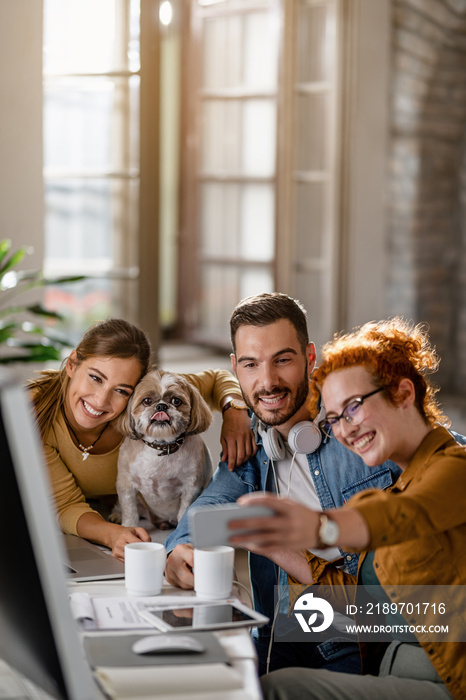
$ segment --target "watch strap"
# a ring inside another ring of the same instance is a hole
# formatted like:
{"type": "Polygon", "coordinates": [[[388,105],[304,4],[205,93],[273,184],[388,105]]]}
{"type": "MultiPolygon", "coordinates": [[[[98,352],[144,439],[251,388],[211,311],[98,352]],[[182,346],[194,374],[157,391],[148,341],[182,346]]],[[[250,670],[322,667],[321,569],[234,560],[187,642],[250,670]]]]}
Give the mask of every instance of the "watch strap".
{"type": "Polygon", "coordinates": [[[239,399],[230,399],[230,400],[226,402],[224,406],[222,408],[222,416],[228,409],[233,408],[237,410],[247,410],[247,406],[243,400],[239,399]]]}

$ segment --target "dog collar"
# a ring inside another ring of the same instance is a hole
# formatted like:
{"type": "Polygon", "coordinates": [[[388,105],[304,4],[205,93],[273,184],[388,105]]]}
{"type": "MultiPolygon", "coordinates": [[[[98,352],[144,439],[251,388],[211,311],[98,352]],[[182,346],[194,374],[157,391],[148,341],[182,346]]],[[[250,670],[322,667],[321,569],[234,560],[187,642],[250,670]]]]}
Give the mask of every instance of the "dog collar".
{"type": "Polygon", "coordinates": [[[149,442],[143,439],[142,441],[148,446],[158,451],[158,456],[165,456],[170,455],[174,453],[183,445],[185,439],[185,435],[181,436],[175,441],[171,443],[167,443],[149,442]]]}

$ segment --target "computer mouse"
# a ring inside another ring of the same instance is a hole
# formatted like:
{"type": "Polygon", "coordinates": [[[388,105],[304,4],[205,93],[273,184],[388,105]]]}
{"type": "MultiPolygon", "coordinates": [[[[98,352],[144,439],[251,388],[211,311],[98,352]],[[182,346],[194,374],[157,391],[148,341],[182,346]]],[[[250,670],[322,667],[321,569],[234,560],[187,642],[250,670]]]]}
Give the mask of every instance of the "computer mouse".
{"type": "Polygon", "coordinates": [[[199,640],[192,636],[175,634],[169,635],[159,634],[161,635],[152,635],[143,637],[135,642],[132,646],[132,651],[137,654],[183,653],[199,653],[204,651],[205,647],[199,640]]]}

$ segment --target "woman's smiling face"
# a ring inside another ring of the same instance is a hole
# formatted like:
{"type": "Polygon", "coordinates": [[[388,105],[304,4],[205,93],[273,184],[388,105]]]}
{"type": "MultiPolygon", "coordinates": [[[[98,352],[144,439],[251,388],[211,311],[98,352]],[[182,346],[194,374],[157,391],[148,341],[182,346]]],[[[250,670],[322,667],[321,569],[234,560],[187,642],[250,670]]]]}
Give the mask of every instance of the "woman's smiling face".
{"type": "Polygon", "coordinates": [[[128,401],[141,374],[141,366],[136,358],[94,357],[88,358],[78,364],[72,354],[67,364],[67,372],[70,379],[66,400],[67,412],[77,425],[84,429],[93,429],[104,424],[117,417],[125,408],[128,401]]]}
{"type": "MultiPolygon", "coordinates": [[[[366,398],[357,413],[357,426],[341,418],[333,428],[333,435],[346,447],[361,457],[368,466],[378,466],[389,458],[398,461],[399,453],[398,437],[402,434],[400,422],[404,413],[397,407],[388,402],[383,391],[366,398]]],[[[378,388],[368,370],[363,366],[354,366],[332,372],[326,377],[322,389],[322,396],[328,417],[338,417],[350,402],[373,391],[378,388]]]]}

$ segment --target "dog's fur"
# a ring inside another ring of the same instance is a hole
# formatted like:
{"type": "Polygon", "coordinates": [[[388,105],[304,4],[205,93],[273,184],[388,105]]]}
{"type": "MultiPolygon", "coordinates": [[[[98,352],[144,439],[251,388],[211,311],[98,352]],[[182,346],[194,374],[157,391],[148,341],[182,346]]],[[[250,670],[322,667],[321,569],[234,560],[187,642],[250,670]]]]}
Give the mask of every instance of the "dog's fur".
{"type": "MultiPolygon", "coordinates": [[[[212,463],[208,449],[200,435],[209,427],[212,417],[210,409],[198,390],[180,375],[161,370],[155,370],[148,373],[136,387],[125,412],[116,424],[116,428],[126,437],[119,451],[117,485],[122,525],[132,527],[137,525],[139,520],[138,499],[145,505],[152,523],[161,530],[175,526],[188,506],[192,503],[207,484],[212,474],[212,463]],[[174,443],[181,436],[185,436],[183,444],[172,454],[160,455],[158,450],[151,447],[144,442],[162,444],[174,443]]],[[[111,519],[118,520],[118,514],[111,519]]]]}

